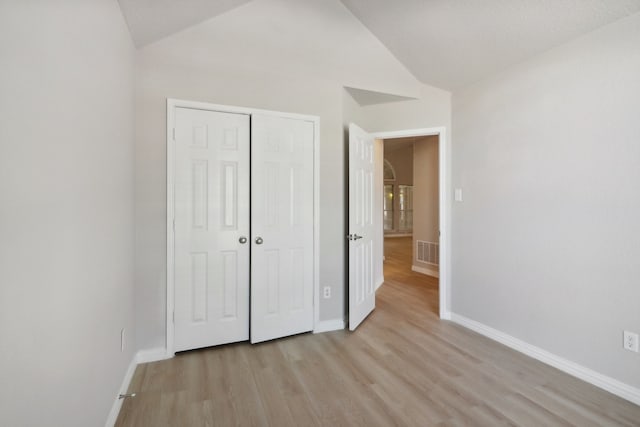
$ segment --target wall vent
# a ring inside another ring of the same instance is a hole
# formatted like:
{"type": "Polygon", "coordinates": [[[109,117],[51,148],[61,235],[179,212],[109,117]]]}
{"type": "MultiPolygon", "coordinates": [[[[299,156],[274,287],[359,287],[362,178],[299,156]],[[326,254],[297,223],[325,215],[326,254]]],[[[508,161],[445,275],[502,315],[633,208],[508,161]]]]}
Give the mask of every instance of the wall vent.
{"type": "Polygon", "coordinates": [[[417,260],[428,264],[435,265],[439,265],[439,242],[432,242],[417,240],[417,246],[416,250],[417,256],[417,260]]]}

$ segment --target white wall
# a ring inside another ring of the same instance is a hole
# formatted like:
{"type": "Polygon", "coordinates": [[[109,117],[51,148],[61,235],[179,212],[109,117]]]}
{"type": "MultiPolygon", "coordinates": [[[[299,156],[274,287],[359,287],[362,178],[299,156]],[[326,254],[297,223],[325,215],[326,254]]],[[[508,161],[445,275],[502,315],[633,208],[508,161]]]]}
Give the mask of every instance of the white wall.
{"type": "MultiPolygon", "coordinates": [[[[433,120],[440,126],[448,125],[450,113],[449,93],[421,85],[339,1],[289,0],[257,0],[142,49],[138,53],[136,95],[136,201],[136,288],[138,344],[140,348],[164,347],[165,327],[166,209],[165,190],[166,112],[165,99],[169,97],[316,115],[320,116],[320,287],[332,286],[332,299],[320,299],[320,316],[322,320],[343,319],[345,303],[345,148],[344,131],[345,85],[420,98],[407,108],[413,115],[406,121],[413,127],[421,127],[425,121],[433,120]]],[[[349,107],[356,116],[362,110],[353,101],[349,107]]]]}
{"type": "Polygon", "coordinates": [[[134,352],[133,299],[133,47],[116,0],[85,0],[81,1],[4,1],[0,3],[0,224],[0,426],[103,426],[134,352]],[[126,328],[125,352],[120,351],[120,328],[126,328]]]}
{"type": "Polygon", "coordinates": [[[410,129],[444,127],[450,130],[451,122],[451,94],[447,91],[430,86],[423,86],[413,95],[417,98],[413,100],[376,104],[362,107],[362,115],[366,121],[362,125],[368,132],[383,132],[410,129]]]}
{"type": "Polygon", "coordinates": [[[622,350],[622,329],[640,332],[640,245],[640,166],[640,13],[549,51],[490,79],[454,93],[453,186],[464,189],[464,201],[453,205],[453,311],[634,387],[640,387],[640,354],[622,350]]]}

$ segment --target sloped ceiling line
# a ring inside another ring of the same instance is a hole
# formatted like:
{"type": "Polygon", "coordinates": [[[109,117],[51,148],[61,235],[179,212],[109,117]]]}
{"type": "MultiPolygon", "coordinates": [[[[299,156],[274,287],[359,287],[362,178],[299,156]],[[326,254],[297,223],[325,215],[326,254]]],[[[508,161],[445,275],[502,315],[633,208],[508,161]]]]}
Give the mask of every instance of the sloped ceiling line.
{"type": "Polygon", "coordinates": [[[411,100],[415,100],[416,98],[409,97],[363,89],[349,87],[345,87],[345,89],[357,103],[361,106],[375,105],[380,104],[411,100]]]}
{"type": "Polygon", "coordinates": [[[118,0],[119,4],[129,28],[135,46],[139,48],[214,17],[241,6],[252,0],[123,0],[118,0]]]}
{"type": "MultiPolygon", "coordinates": [[[[395,0],[339,0],[420,82],[448,90],[452,90],[467,85],[586,33],[640,11],[640,0],[395,0]]],[[[118,0],[136,46],[140,48],[182,30],[249,3],[262,0],[118,0]]],[[[318,10],[329,0],[312,0],[314,9],[318,10]]],[[[294,6],[297,0],[281,0],[282,4],[289,2],[294,6]]]]}

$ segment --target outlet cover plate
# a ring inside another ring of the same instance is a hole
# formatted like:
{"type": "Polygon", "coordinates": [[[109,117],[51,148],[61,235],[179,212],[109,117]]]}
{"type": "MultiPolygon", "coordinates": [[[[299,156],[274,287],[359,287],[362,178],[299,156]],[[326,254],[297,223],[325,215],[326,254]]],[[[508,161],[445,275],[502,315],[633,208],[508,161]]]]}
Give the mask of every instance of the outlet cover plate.
{"type": "Polygon", "coordinates": [[[639,352],[639,334],[628,331],[624,331],[623,336],[623,347],[627,350],[635,352],[639,352]]]}

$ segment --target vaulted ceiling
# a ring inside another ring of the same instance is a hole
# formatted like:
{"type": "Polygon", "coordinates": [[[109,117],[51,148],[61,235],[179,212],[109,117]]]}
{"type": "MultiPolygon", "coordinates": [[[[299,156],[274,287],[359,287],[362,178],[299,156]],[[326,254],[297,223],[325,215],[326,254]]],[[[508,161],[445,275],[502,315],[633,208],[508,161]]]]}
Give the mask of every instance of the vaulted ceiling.
{"type": "Polygon", "coordinates": [[[126,20],[135,45],[139,47],[149,44],[186,28],[202,22],[247,3],[252,0],[118,0],[126,20]]]}
{"type": "MultiPolygon", "coordinates": [[[[384,44],[389,51],[419,80],[426,84],[450,90],[464,86],[604,25],[640,11],[640,0],[379,0],[340,0],[345,7],[384,44]]],[[[250,2],[258,0],[119,0],[135,44],[141,47],[250,2]]],[[[314,0],[320,3],[333,0],[314,0]]]]}

